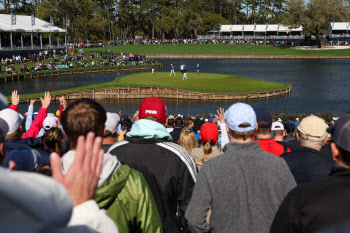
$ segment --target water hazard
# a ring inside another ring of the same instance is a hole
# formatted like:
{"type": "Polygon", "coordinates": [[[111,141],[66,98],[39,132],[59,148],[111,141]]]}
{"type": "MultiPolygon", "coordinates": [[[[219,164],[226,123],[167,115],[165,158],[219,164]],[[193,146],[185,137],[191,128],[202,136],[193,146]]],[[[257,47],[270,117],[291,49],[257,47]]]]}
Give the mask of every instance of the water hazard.
{"type": "MultiPolygon", "coordinates": [[[[165,65],[160,71],[170,71],[170,64],[174,64],[176,72],[180,75],[180,63],[186,63],[188,72],[195,72],[197,63],[200,63],[200,72],[215,73],[233,74],[251,78],[257,78],[265,80],[291,84],[293,88],[292,93],[286,97],[260,100],[254,100],[246,101],[254,107],[263,107],[268,109],[273,112],[300,113],[332,112],[338,114],[345,113],[350,111],[350,60],[344,59],[292,59],[288,60],[282,59],[266,59],[262,60],[248,59],[231,59],[225,60],[215,59],[211,60],[207,59],[202,60],[186,59],[159,59],[165,65]]],[[[95,74],[34,79],[16,83],[1,84],[0,91],[6,95],[10,95],[11,89],[18,89],[21,94],[39,92],[46,90],[57,90],[111,81],[118,77],[130,73],[119,73],[117,74],[95,74]]],[[[192,114],[213,112],[219,107],[228,107],[234,102],[230,101],[211,101],[177,100],[166,100],[169,113],[194,113],[192,114]]],[[[108,111],[116,111],[120,110],[130,114],[135,112],[140,104],[140,100],[98,100],[108,111]]],[[[52,104],[50,111],[58,110],[58,105],[52,104]]],[[[20,106],[20,112],[26,112],[26,106],[20,106]]]]}

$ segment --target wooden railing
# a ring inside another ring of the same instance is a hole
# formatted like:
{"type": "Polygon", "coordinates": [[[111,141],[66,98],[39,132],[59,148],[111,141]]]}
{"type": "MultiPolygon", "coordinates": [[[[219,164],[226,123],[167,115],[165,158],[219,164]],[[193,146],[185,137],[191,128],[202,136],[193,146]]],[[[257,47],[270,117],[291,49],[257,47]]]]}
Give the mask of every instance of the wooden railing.
{"type": "MultiPolygon", "coordinates": [[[[53,95],[53,100],[58,101],[61,96],[63,96],[68,100],[74,100],[83,98],[100,99],[142,99],[154,96],[166,99],[178,99],[201,100],[233,100],[256,99],[260,99],[272,97],[277,97],[286,95],[290,94],[292,90],[291,86],[283,89],[272,91],[259,92],[249,93],[218,93],[220,94],[212,93],[203,93],[184,90],[175,88],[167,87],[120,87],[108,88],[85,91],[70,93],[65,93],[58,95],[53,95]]],[[[22,102],[28,102],[31,100],[27,99],[22,102]]]]}

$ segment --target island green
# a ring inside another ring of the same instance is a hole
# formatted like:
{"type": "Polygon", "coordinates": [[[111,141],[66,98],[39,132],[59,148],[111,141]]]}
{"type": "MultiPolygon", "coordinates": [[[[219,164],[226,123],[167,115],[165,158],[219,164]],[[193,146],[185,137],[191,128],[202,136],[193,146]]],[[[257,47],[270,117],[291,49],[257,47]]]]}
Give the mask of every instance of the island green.
{"type": "MultiPolygon", "coordinates": [[[[170,72],[156,72],[153,76],[150,71],[148,72],[137,73],[119,77],[115,80],[110,82],[74,88],[55,91],[51,92],[51,95],[57,95],[65,93],[70,93],[90,90],[117,87],[137,87],[166,86],[190,91],[206,93],[247,93],[268,91],[279,90],[287,87],[290,85],[273,82],[269,82],[262,80],[242,77],[234,75],[207,73],[202,73],[198,75],[195,73],[187,73],[188,80],[183,80],[180,72],[177,73],[177,76],[169,76],[170,72]]],[[[38,97],[43,95],[43,93],[36,93],[34,94],[21,95],[21,99],[39,98],[38,97]]]]}

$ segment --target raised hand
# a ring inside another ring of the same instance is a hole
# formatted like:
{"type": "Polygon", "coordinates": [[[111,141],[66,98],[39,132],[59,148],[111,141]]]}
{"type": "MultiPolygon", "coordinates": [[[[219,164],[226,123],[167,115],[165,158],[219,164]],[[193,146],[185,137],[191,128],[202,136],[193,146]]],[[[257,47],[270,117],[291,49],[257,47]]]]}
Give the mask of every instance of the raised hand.
{"type": "Polygon", "coordinates": [[[12,91],[11,101],[12,105],[18,106],[16,105],[18,105],[20,100],[20,96],[18,95],[17,90],[13,90],[15,91],[12,91]]]}
{"type": "Polygon", "coordinates": [[[33,104],[37,101],[34,99],[33,99],[31,100],[30,101],[30,105],[35,105],[33,104]]]}
{"type": "Polygon", "coordinates": [[[214,115],[220,122],[221,123],[225,123],[225,112],[224,108],[219,108],[217,111],[218,114],[216,115],[215,113],[214,115]]]}
{"type": "Polygon", "coordinates": [[[44,98],[40,97],[40,99],[42,103],[42,108],[48,108],[50,104],[51,100],[51,96],[49,92],[45,92],[45,94],[44,98]]]}

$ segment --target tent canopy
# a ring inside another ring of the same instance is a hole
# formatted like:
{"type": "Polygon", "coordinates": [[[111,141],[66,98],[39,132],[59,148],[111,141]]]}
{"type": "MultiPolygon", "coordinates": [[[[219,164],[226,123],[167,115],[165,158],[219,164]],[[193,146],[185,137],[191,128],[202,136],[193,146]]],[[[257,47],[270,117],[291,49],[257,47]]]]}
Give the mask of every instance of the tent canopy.
{"type": "Polygon", "coordinates": [[[55,32],[66,33],[66,30],[60,28],[40,19],[35,17],[35,25],[31,26],[31,16],[21,15],[16,15],[16,25],[11,25],[11,15],[9,14],[0,14],[0,32],[51,32],[55,32]]]}
{"type": "Polygon", "coordinates": [[[297,32],[301,32],[303,31],[303,27],[295,28],[290,28],[281,24],[255,24],[257,25],[251,24],[247,25],[241,24],[243,25],[222,25],[220,32],[292,32],[290,31],[297,32]]]}

